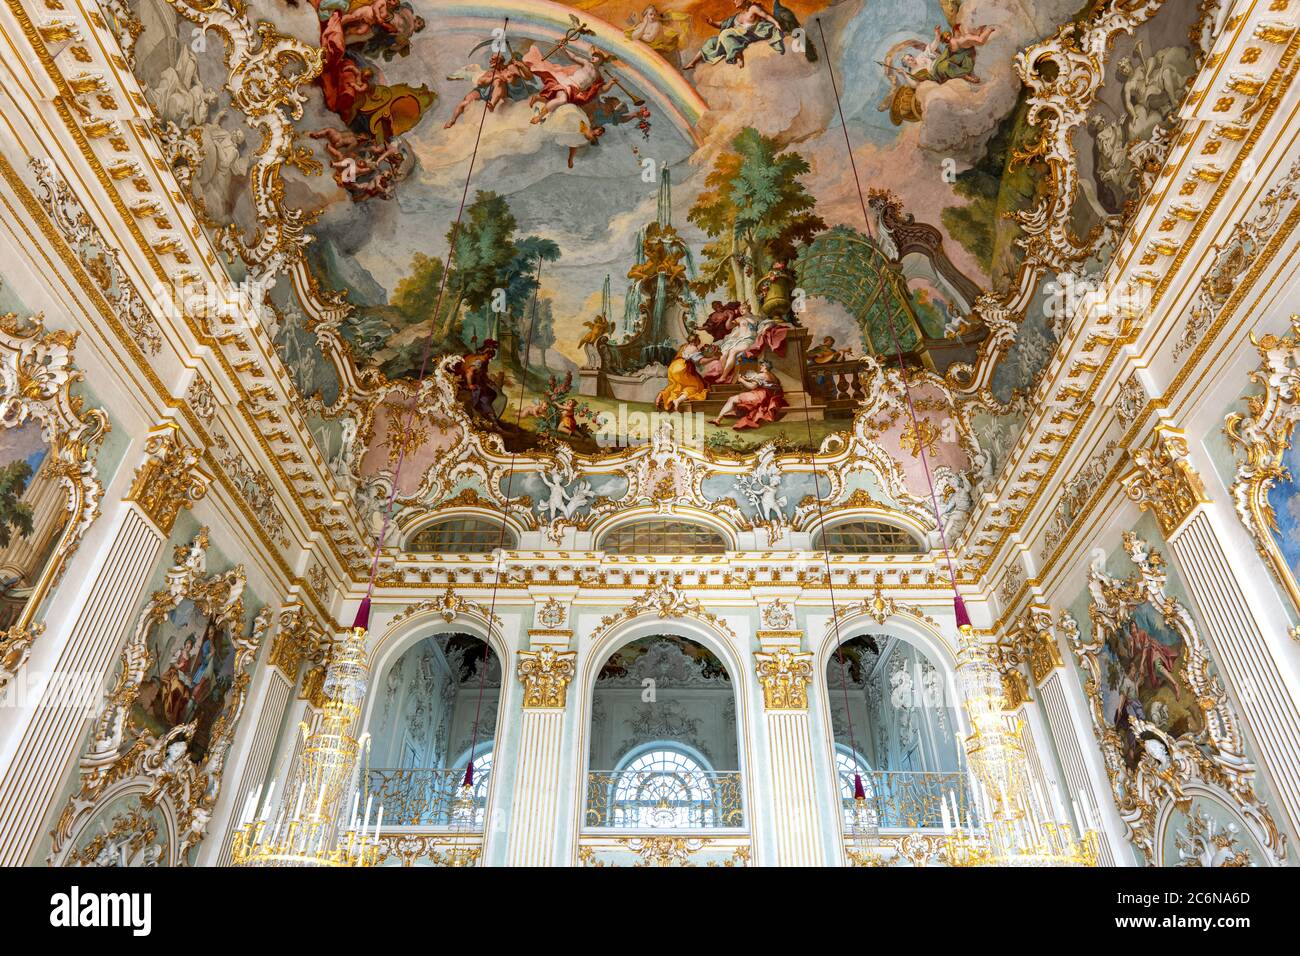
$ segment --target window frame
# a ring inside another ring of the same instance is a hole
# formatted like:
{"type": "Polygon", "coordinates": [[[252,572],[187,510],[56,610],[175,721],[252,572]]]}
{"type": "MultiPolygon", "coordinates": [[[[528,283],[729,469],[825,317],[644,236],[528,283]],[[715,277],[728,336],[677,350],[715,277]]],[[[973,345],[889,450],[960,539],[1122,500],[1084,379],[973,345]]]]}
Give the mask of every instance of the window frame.
{"type": "Polygon", "coordinates": [[[442,516],[419,527],[408,535],[403,544],[403,551],[415,554],[489,554],[497,550],[516,550],[519,545],[517,532],[501,519],[479,514],[442,516]],[[445,547],[429,548],[416,547],[417,539],[422,536],[445,528],[444,535],[448,540],[457,534],[473,535],[481,540],[450,542],[445,547]],[[475,528],[465,527],[472,524],[475,528]]]}
{"type": "Polygon", "coordinates": [[[724,554],[734,549],[733,543],[726,533],[712,524],[690,517],[650,515],[644,515],[618,524],[601,533],[596,549],[615,556],[664,555],[712,556],[724,554]],[[696,544],[676,546],[675,541],[684,541],[692,532],[697,539],[696,544]],[[713,538],[717,546],[700,547],[699,542],[713,538]],[[637,534],[645,535],[645,547],[638,545],[637,534]],[[621,539],[630,538],[630,543],[625,545],[621,539]]]}
{"type": "Polygon", "coordinates": [[[820,527],[814,532],[811,543],[813,551],[826,551],[839,554],[879,555],[885,556],[924,555],[928,549],[912,532],[888,521],[868,516],[862,516],[842,520],[820,527]],[[863,538],[887,533],[906,540],[908,547],[888,546],[873,546],[867,540],[857,544],[833,539],[837,535],[855,535],[863,538]],[[831,544],[827,542],[828,536],[832,538],[831,544]]]}

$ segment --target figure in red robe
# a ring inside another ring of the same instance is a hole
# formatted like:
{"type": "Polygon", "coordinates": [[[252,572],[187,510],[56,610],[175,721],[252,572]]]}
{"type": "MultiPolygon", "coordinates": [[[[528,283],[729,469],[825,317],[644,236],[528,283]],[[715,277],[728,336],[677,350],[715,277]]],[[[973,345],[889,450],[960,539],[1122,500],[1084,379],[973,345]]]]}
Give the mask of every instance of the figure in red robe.
{"type": "Polygon", "coordinates": [[[529,100],[534,105],[543,104],[530,122],[541,123],[552,113],[565,104],[584,106],[615,87],[616,81],[606,79],[600,68],[610,60],[609,55],[593,47],[589,57],[583,57],[562,46],[560,52],[573,62],[573,66],[558,65],[546,60],[534,44],[523,56],[523,63],[534,76],[542,82],[542,89],[529,100]]]}
{"type": "Polygon", "coordinates": [[[745,390],[729,398],[719,412],[718,416],[709,423],[720,426],[726,417],[735,415],[738,419],[733,426],[734,430],[758,427],[763,424],[779,420],[782,416],[782,410],[788,406],[781,383],[773,371],[771,362],[763,359],[756,368],[739,375],[739,381],[745,390]]]}

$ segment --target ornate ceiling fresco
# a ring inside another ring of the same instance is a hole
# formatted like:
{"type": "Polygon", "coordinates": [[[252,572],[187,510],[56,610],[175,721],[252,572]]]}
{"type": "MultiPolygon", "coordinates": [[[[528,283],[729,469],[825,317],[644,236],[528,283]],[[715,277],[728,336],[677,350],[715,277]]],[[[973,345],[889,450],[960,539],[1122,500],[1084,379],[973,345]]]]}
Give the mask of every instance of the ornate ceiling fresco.
{"type": "Polygon", "coordinates": [[[211,234],[262,315],[333,472],[373,518],[402,457],[398,505],[528,501],[525,523],[583,522],[671,487],[749,522],[799,523],[819,500],[871,502],[912,514],[922,531],[933,527],[919,451],[925,449],[953,525],[1003,464],[1025,417],[1026,398],[1080,297],[1101,275],[1175,136],[1178,108],[1210,42],[1217,3],[1058,0],[800,0],[756,6],[720,0],[471,3],[466,0],[219,0],[115,0],[116,30],[157,120],[155,134],[211,234]],[[895,348],[904,352],[920,428],[903,405],[895,348]],[[448,246],[473,156],[466,209],[453,251],[448,246]],[[416,390],[430,333],[429,381],[416,390]],[[840,87],[841,125],[828,66],[840,87]]]}

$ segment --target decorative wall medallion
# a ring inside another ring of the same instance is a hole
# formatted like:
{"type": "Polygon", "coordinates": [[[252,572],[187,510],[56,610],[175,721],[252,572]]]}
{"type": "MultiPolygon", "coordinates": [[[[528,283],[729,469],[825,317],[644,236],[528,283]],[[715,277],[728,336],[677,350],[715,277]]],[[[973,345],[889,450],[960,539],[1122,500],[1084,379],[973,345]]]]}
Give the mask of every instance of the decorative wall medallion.
{"type": "Polygon", "coordinates": [[[1149,398],[1137,372],[1132,372],[1121,387],[1114,403],[1115,414],[1121,425],[1126,429],[1134,423],[1145,409],[1149,398]]]}
{"type": "Polygon", "coordinates": [[[1252,866],[1250,852],[1239,844],[1239,828],[1233,823],[1221,823],[1211,817],[1203,807],[1196,807],[1187,817],[1182,827],[1175,831],[1174,842],[1179,858],[1178,866],[1203,868],[1218,867],[1232,868],[1252,866]]]}
{"type": "Polygon", "coordinates": [[[0,602],[0,687],[4,687],[28,658],[32,643],[45,626],[35,618],[99,510],[101,485],[97,478],[92,450],[110,430],[107,417],[101,409],[85,409],[69,389],[83,375],[71,363],[77,335],[60,331],[46,331],[39,316],[26,320],[10,314],[0,316],[0,575],[6,582],[0,602]]]}
{"type": "Polygon", "coordinates": [[[418,614],[433,611],[447,623],[451,623],[459,616],[464,614],[476,617],[493,628],[501,628],[501,619],[479,602],[468,601],[449,585],[440,597],[410,605],[396,615],[389,624],[393,626],[418,614]]]}
{"type": "Polygon", "coordinates": [[[216,415],[217,405],[216,398],[211,386],[201,373],[196,373],[194,378],[186,392],[186,398],[197,417],[206,424],[211,424],[216,415]]]}
{"type": "Polygon", "coordinates": [[[151,867],[171,865],[166,821],[157,807],[147,805],[134,794],[120,799],[120,808],[109,807],[98,815],[99,824],[86,827],[82,833],[82,841],[67,857],[64,865],[88,867],[151,867]]]}
{"type": "Polygon", "coordinates": [[[1300,316],[1291,317],[1291,333],[1283,336],[1267,335],[1253,340],[1261,359],[1259,367],[1251,371],[1249,379],[1263,388],[1262,394],[1246,398],[1247,414],[1233,413],[1226,417],[1224,430],[1230,445],[1240,458],[1231,489],[1235,510],[1255,541],[1257,547],[1293,603],[1295,610],[1300,613],[1300,512],[1300,486],[1294,469],[1300,466],[1292,440],[1295,424],[1300,418],[1300,316]]]}
{"type": "Polygon", "coordinates": [[[781,599],[777,599],[768,604],[763,606],[761,613],[762,621],[765,628],[777,631],[784,631],[792,628],[795,621],[794,613],[789,603],[781,599]]]}
{"type": "Polygon", "coordinates": [[[557,629],[563,627],[567,619],[567,611],[564,605],[551,596],[546,601],[538,610],[538,620],[546,629],[557,629]]]}
{"type": "Polygon", "coordinates": [[[202,840],[220,791],[224,762],[245,703],[252,663],[273,616],[268,607],[259,612],[249,635],[242,634],[244,574],[242,566],[220,574],[205,575],[208,529],[202,529],[190,545],[178,547],[164,588],[152,596],[123,650],[117,683],[93,724],[90,743],[80,762],[80,790],[69,801],[55,828],[50,863],[60,861],[103,799],[121,785],[139,787],[146,807],[165,800],[176,823],[177,844],[176,863],[183,863],[189,850],[202,840]]]}
{"type": "Polygon", "coordinates": [[[1124,547],[1138,570],[1130,579],[1113,579],[1097,564],[1089,571],[1091,637],[1084,639],[1075,619],[1064,613],[1060,623],[1082,667],[1095,732],[1101,747],[1116,805],[1129,837],[1149,863],[1156,858],[1156,820],[1165,801],[1187,804],[1186,786],[1199,782],[1218,787],[1233,800],[1264,846],[1279,860],[1285,858],[1285,839],[1253,789],[1254,768],[1245,755],[1241,733],[1189,612],[1165,591],[1164,558],[1131,532],[1124,532],[1124,547]]]}
{"type": "Polygon", "coordinates": [[[690,598],[681,590],[665,583],[658,583],[649,587],[626,604],[618,613],[604,616],[592,636],[592,640],[597,640],[619,623],[633,620],[640,615],[652,613],[660,618],[687,617],[699,619],[734,638],[736,634],[723,619],[707,610],[698,599],[690,598]]]}

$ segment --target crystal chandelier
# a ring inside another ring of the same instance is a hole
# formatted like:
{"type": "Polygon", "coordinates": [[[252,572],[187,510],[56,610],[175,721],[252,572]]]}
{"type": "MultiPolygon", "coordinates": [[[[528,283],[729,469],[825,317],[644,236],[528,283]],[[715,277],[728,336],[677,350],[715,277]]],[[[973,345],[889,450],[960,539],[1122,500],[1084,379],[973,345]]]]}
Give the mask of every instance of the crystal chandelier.
{"type": "Polygon", "coordinates": [[[1075,825],[1056,816],[1051,803],[1028,771],[1019,718],[1013,727],[1007,719],[1001,677],[984,643],[975,636],[960,596],[956,598],[956,613],[961,637],[956,674],[972,730],[965,743],[973,793],[973,807],[963,814],[953,793],[941,806],[948,862],[953,866],[1021,866],[1096,867],[1099,847],[1098,824],[1095,817],[1086,823],[1074,803],[1075,825]]]}
{"type": "Polygon", "coordinates": [[[880,867],[886,865],[885,859],[880,852],[879,817],[874,794],[868,796],[860,773],[854,773],[854,794],[852,806],[846,812],[845,830],[847,839],[846,853],[851,865],[862,867],[880,867]]]}
{"type": "Polygon", "coordinates": [[[482,847],[477,839],[479,829],[478,810],[473,779],[473,760],[471,755],[465,778],[456,791],[451,803],[449,822],[452,838],[445,854],[446,864],[452,868],[478,865],[482,847]]]}
{"type": "Polygon", "coordinates": [[[352,734],[367,687],[369,670],[365,647],[369,600],[365,600],[347,637],[335,646],[322,688],[325,702],[311,729],[303,722],[302,754],[277,802],[273,780],[262,799],[260,786],[246,800],[232,847],[232,863],[237,866],[266,867],[339,867],[376,865],[384,808],[380,805],[372,827],[372,798],[368,793],[363,815],[360,811],[360,799],[368,746],[368,735],[359,739],[352,734]],[[351,810],[346,824],[340,812],[350,797],[351,810]]]}

